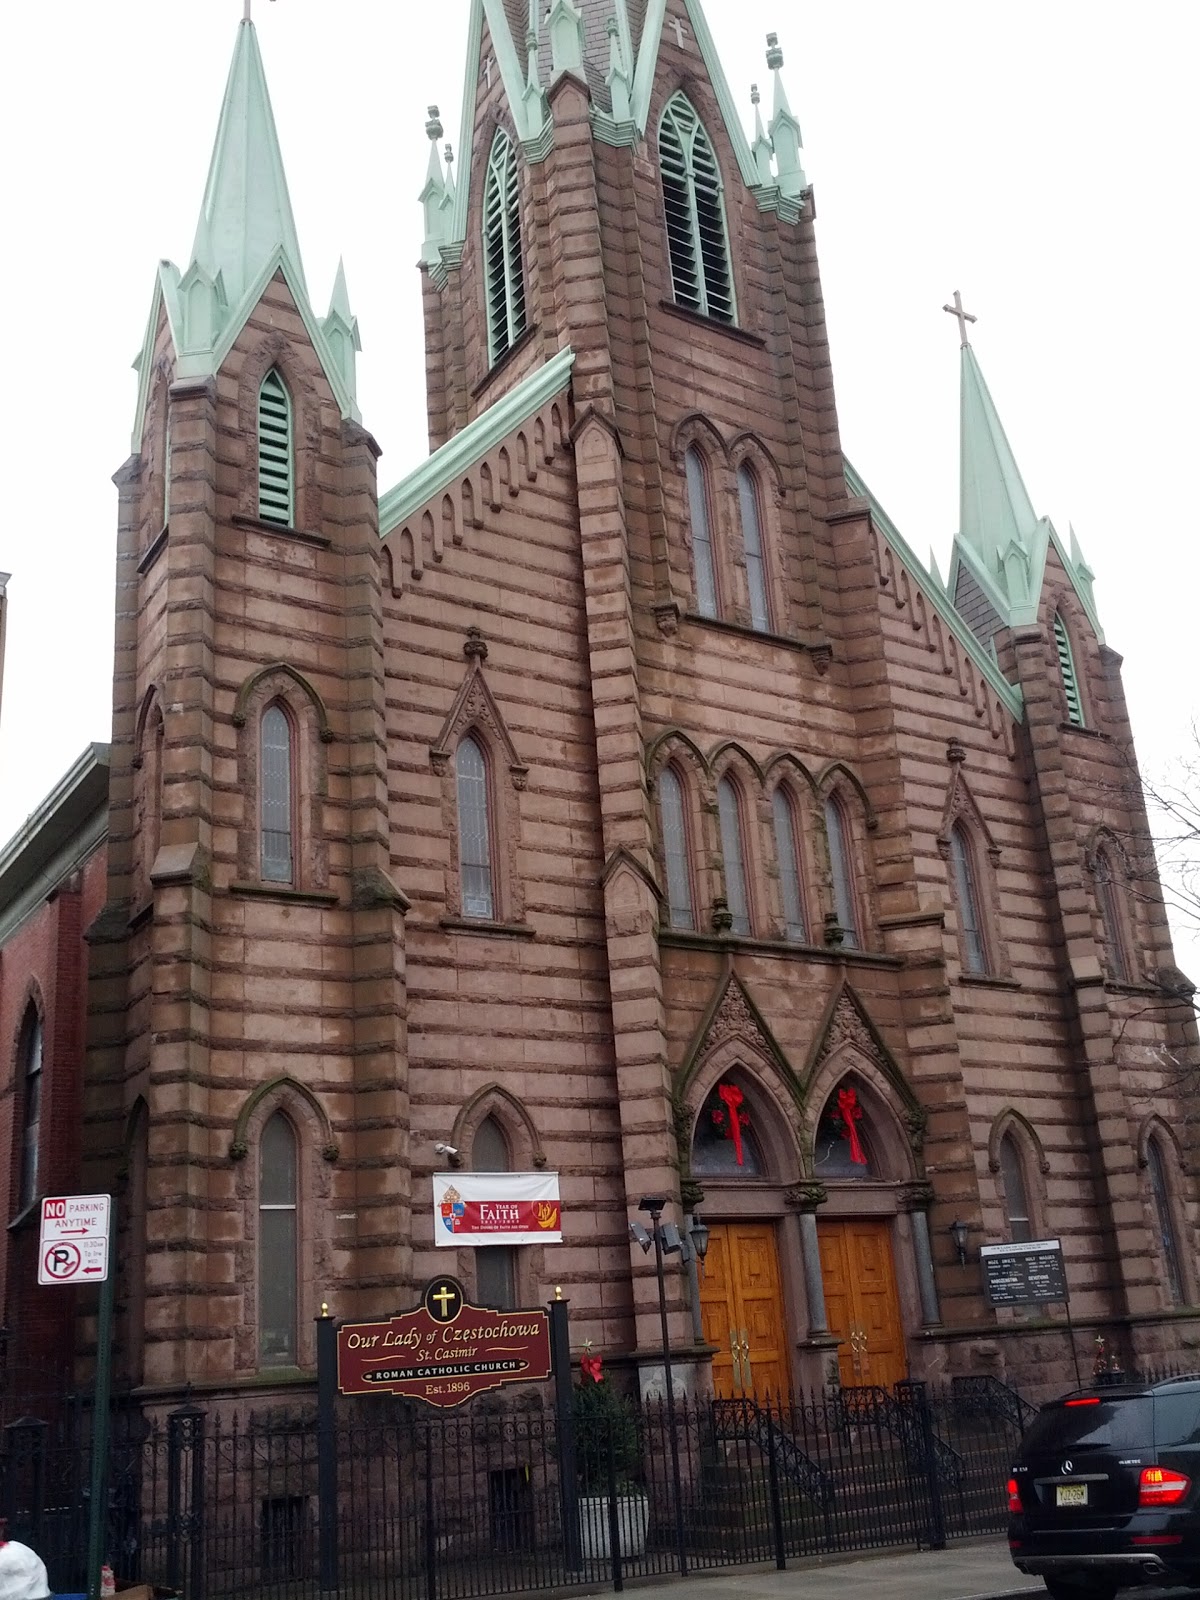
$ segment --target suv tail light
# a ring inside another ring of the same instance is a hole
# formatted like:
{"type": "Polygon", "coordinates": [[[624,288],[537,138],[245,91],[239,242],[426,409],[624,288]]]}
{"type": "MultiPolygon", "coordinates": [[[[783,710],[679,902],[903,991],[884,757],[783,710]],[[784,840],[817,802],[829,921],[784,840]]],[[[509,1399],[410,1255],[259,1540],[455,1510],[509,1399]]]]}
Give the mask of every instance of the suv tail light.
{"type": "Polygon", "coordinates": [[[1007,1483],[1008,1507],[1010,1513],[1019,1514],[1023,1509],[1020,1497],[1018,1484],[1016,1478],[1010,1478],[1007,1483]]]}
{"type": "Polygon", "coordinates": [[[1188,1476],[1163,1467],[1147,1466],[1142,1469],[1139,1486],[1139,1509],[1175,1505],[1183,1500],[1191,1487],[1191,1481],[1188,1476]]]}

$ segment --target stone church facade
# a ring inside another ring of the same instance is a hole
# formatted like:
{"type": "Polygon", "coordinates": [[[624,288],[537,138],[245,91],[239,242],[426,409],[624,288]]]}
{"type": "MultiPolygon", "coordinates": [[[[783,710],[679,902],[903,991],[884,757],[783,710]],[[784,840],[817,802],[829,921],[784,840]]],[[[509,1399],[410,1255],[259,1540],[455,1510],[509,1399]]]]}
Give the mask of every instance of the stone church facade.
{"type": "MultiPolygon", "coordinates": [[[[160,267],[142,356],[133,455],[121,470],[113,724],[105,901],[90,925],[81,1184],[113,1190],[122,1209],[118,1371],[149,1398],[307,1383],[320,1304],[349,1319],[393,1313],[447,1264],[492,1304],[570,1297],[574,1338],[660,1382],[657,1280],[627,1231],[642,1196],[663,1194],[678,1225],[702,1213],[711,1239],[702,1276],[668,1262],[669,1317],[681,1381],[727,1394],[986,1371],[1035,1392],[1071,1379],[1062,1307],[994,1311],[981,1293],[981,1243],[1061,1237],[1082,1355],[1098,1330],[1127,1358],[1173,1355],[1200,1340],[1194,1166],[1176,1066],[1195,1045],[1158,890],[1140,875],[1147,828],[1132,770],[1119,658],[1104,642],[1083,555],[1034,513],[972,348],[962,345],[963,519],[947,581],[919,563],[841,451],[816,256],[813,198],[772,38],[773,116],[746,139],[697,0],[558,0],[543,21],[520,0],[472,0],[461,161],[444,166],[433,112],[422,263],[430,458],[398,486],[377,483],[377,447],[355,404],[356,325],[341,272],[324,318],[309,300],[253,24],[241,24],[191,261],[160,267]],[[483,1251],[435,1249],[430,1177],[447,1163],[560,1173],[563,1244],[483,1251]]],[[[35,993],[5,1025],[15,1194],[26,1118],[18,1056],[35,993]]]]}

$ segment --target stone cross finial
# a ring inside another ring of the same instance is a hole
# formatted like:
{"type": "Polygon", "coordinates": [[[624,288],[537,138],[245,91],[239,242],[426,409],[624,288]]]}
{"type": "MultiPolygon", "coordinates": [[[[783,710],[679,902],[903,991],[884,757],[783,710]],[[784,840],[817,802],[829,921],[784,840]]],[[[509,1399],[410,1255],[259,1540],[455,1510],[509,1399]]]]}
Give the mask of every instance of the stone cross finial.
{"type": "Polygon", "coordinates": [[[961,342],[961,348],[967,348],[969,343],[966,326],[968,322],[973,323],[977,321],[976,316],[966,312],[963,308],[960,292],[956,290],[953,297],[953,305],[947,304],[942,307],[944,311],[956,317],[959,322],[961,342]]]}
{"type": "Polygon", "coordinates": [[[444,130],[439,115],[439,107],[431,104],[428,108],[428,119],[425,125],[426,134],[432,143],[436,143],[442,136],[444,130]]]}
{"type": "Polygon", "coordinates": [[[778,33],[772,32],[767,34],[766,39],[768,48],[766,58],[768,68],[774,72],[782,69],[784,62],[783,52],[778,42],[778,33]]]}

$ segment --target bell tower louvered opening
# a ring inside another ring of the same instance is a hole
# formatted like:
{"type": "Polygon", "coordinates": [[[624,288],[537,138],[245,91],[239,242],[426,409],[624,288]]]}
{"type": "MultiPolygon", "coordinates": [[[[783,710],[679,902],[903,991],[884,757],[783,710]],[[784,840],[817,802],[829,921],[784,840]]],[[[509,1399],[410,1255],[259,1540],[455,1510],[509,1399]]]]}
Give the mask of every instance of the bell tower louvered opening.
{"type": "Polygon", "coordinates": [[[720,174],[711,142],[690,101],[681,93],[671,98],[664,112],[659,133],[660,168],[674,297],[679,305],[728,324],[735,321],[735,304],[720,174]]]}
{"type": "Polygon", "coordinates": [[[293,520],[293,466],[292,411],[290,396],[279,372],[273,368],[263,380],[259,393],[258,411],[258,516],[263,521],[291,527],[293,520]]]}
{"type": "Polygon", "coordinates": [[[519,339],[526,329],[526,304],[522,265],[519,188],[515,150],[505,131],[497,130],[489,158],[483,196],[483,232],[485,287],[490,364],[495,364],[519,339]]]}
{"type": "Polygon", "coordinates": [[[1068,722],[1073,726],[1085,726],[1082,703],[1069,636],[1061,615],[1056,612],[1053,623],[1055,642],[1067,709],[1068,722]]]}

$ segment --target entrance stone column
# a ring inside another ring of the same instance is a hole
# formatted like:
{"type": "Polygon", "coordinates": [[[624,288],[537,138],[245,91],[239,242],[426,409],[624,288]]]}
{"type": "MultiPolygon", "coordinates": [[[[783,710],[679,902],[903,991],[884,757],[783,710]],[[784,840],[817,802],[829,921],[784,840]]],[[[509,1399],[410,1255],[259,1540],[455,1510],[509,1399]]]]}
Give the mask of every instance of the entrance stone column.
{"type": "Polygon", "coordinates": [[[941,1318],[935,1278],[928,1221],[928,1210],[934,1199],[933,1187],[930,1183],[917,1182],[905,1186],[900,1193],[900,1208],[908,1214],[922,1314],[922,1322],[925,1327],[940,1326],[941,1318]]]}
{"type": "Polygon", "coordinates": [[[787,1192],[786,1203],[797,1210],[800,1233],[801,1257],[805,1286],[809,1322],[808,1335],[809,1339],[820,1339],[828,1337],[828,1329],[815,1214],[818,1207],[828,1199],[828,1193],[824,1185],[815,1181],[808,1181],[787,1192]]]}

